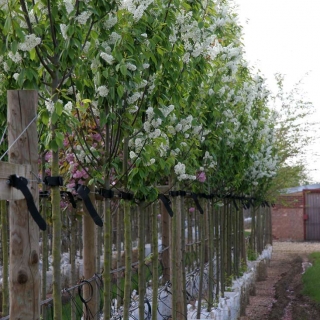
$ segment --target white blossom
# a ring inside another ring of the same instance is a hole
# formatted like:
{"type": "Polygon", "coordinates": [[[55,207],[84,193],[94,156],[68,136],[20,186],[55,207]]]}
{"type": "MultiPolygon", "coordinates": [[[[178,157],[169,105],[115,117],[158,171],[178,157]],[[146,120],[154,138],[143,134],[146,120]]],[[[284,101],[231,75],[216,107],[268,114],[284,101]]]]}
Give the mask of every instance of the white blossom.
{"type": "Polygon", "coordinates": [[[132,106],[131,109],[130,107],[128,111],[130,111],[128,112],[132,114],[137,112],[139,108],[136,104],[135,106],[132,106]]]}
{"type": "Polygon", "coordinates": [[[67,12],[69,14],[74,10],[74,6],[71,1],[72,0],[64,0],[64,4],[67,12]]]}
{"type": "Polygon", "coordinates": [[[130,155],[129,153],[130,159],[134,159],[137,158],[137,154],[133,151],[130,151],[130,155]]]}
{"type": "Polygon", "coordinates": [[[130,63],[126,63],[126,65],[127,69],[131,71],[135,71],[137,68],[134,64],[130,63]]]}
{"type": "Polygon", "coordinates": [[[72,104],[70,100],[66,105],[65,103],[64,109],[65,109],[67,113],[71,113],[72,109],[72,104]]]}
{"type": "Polygon", "coordinates": [[[148,107],[147,111],[146,109],[146,113],[147,115],[149,120],[152,120],[154,116],[154,109],[152,107],[148,107]]]}
{"type": "Polygon", "coordinates": [[[96,90],[99,96],[104,97],[106,97],[108,95],[109,91],[109,89],[105,86],[101,86],[96,89],[96,90]]]}
{"type": "Polygon", "coordinates": [[[149,121],[145,121],[143,125],[144,127],[144,129],[148,134],[151,130],[151,125],[149,121]]]}
{"type": "Polygon", "coordinates": [[[85,11],[83,12],[75,18],[76,22],[77,20],[79,24],[84,25],[85,25],[87,21],[91,15],[91,13],[87,11],[85,11]]]}
{"type": "Polygon", "coordinates": [[[19,75],[19,73],[14,73],[13,77],[17,82],[19,75]]]}
{"type": "Polygon", "coordinates": [[[161,125],[162,121],[159,117],[158,119],[154,119],[151,121],[151,125],[155,128],[157,128],[161,125]]]}
{"type": "Polygon", "coordinates": [[[104,52],[102,52],[101,54],[100,52],[100,57],[104,60],[109,64],[111,65],[114,61],[114,60],[113,56],[108,54],[104,52]]]}
{"type": "Polygon", "coordinates": [[[151,158],[149,162],[148,161],[147,166],[149,166],[155,163],[155,159],[153,158],[151,158]]]}
{"type": "Polygon", "coordinates": [[[109,16],[108,21],[107,19],[104,23],[104,27],[109,30],[110,29],[117,23],[117,16],[115,15],[111,15],[113,14],[109,13],[109,16]]]}
{"type": "Polygon", "coordinates": [[[183,163],[177,162],[179,163],[174,166],[174,170],[176,174],[176,175],[180,176],[179,175],[185,174],[185,165],[183,163]]]}
{"type": "Polygon", "coordinates": [[[60,24],[60,28],[62,36],[66,41],[68,39],[67,34],[68,27],[64,24],[60,24]]]}
{"type": "Polygon", "coordinates": [[[114,44],[119,40],[121,39],[121,35],[117,34],[119,33],[113,32],[112,32],[109,38],[109,42],[110,44],[114,44]]]}
{"type": "Polygon", "coordinates": [[[20,54],[18,53],[20,52],[16,52],[14,55],[13,52],[9,52],[8,55],[11,60],[16,63],[18,63],[22,61],[22,58],[20,54]]]}
{"type": "Polygon", "coordinates": [[[50,114],[53,113],[54,109],[54,104],[52,100],[50,99],[45,101],[45,105],[50,114]]]}
{"type": "Polygon", "coordinates": [[[134,94],[127,99],[128,104],[132,104],[136,102],[140,97],[140,93],[139,92],[135,92],[134,94]]]}

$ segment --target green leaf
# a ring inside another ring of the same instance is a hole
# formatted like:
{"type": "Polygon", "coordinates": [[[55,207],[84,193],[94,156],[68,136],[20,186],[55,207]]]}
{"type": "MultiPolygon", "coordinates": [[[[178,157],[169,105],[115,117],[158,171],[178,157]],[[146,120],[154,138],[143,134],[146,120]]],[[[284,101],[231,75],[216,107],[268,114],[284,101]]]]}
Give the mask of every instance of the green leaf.
{"type": "Polygon", "coordinates": [[[120,84],[117,88],[117,93],[120,99],[121,97],[122,99],[122,97],[124,93],[124,87],[121,85],[120,84]]]}
{"type": "Polygon", "coordinates": [[[126,76],[127,74],[127,69],[126,65],[121,65],[120,67],[120,71],[122,74],[122,75],[126,76]]]}
{"type": "Polygon", "coordinates": [[[63,110],[63,104],[59,102],[56,102],[55,105],[55,111],[59,117],[60,115],[61,117],[63,110]]]}
{"type": "Polygon", "coordinates": [[[29,51],[30,58],[33,62],[35,60],[36,56],[36,51],[34,47],[33,49],[29,51]]]}
{"type": "Polygon", "coordinates": [[[48,125],[49,121],[49,114],[47,110],[41,114],[41,118],[42,122],[46,125],[48,125]]]}
{"type": "Polygon", "coordinates": [[[51,119],[52,124],[55,124],[59,118],[58,114],[54,111],[52,114],[51,119]]]}

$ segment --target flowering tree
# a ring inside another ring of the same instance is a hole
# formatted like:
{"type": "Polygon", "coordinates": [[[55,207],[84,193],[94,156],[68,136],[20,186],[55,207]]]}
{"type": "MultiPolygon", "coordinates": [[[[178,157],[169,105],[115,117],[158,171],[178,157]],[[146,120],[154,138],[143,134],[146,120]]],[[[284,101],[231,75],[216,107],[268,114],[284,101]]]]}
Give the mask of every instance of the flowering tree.
{"type": "MultiPolygon", "coordinates": [[[[133,192],[136,198],[152,201],[158,197],[156,185],[170,182],[186,187],[197,180],[206,183],[200,185],[221,194],[241,193],[261,196],[276,172],[279,160],[275,146],[273,115],[267,107],[268,92],[261,77],[252,75],[242,56],[241,29],[227,1],[204,1],[197,3],[186,1],[130,0],[114,2],[65,0],[56,2],[0,0],[0,30],[3,40],[1,51],[1,89],[36,88],[42,99],[39,114],[40,139],[44,148],[51,150],[51,176],[65,174],[68,179],[66,187],[74,191],[75,184],[91,183],[109,189],[114,186],[133,192]]],[[[54,229],[55,270],[54,283],[54,305],[55,319],[61,319],[59,267],[60,255],[60,196],[58,187],[52,187],[52,218],[54,229]]],[[[110,314],[110,276],[111,224],[110,203],[106,201],[104,237],[104,313],[106,320],[110,314]]],[[[130,283],[125,288],[124,318],[128,318],[130,283]]],[[[127,213],[126,230],[130,230],[130,219],[127,213]]],[[[130,265],[125,278],[130,282],[130,265]]]]}

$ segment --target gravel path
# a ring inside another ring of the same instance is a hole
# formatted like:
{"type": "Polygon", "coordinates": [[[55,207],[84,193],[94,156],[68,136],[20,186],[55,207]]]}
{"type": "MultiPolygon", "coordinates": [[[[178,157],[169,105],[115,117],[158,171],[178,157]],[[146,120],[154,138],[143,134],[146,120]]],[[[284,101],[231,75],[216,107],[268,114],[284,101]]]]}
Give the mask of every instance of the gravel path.
{"type": "Polygon", "coordinates": [[[307,257],[311,252],[320,251],[320,242],[274,242],[272,258],[267,269],[268,275],[265,281],[256,282],[256,296],[250,296],[250,303],[246,309],[246,316],[241,317],[240,320],[293,320],[297,319],[313,320],[320,319],[320,309],[315,306],[308,298],[302,296],[300,292],[302,287],[301,282],[301,276],[304,267],[308,261],[307,257]]]}

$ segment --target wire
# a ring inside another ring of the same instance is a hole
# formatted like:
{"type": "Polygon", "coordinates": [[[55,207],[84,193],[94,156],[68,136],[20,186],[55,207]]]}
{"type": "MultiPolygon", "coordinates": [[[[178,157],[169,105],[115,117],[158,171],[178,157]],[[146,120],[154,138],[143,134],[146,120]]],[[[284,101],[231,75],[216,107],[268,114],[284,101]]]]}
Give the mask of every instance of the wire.
{"type": "Polygon", "coordinates": [[[37,118],[38,116],[36,115],[26,127],[14,141],[8,148],[6,152],[1,156],[0,161],[1,161],[4,157],[10,150],[13,146],[25,132],[29,127],[37,118]]]}

